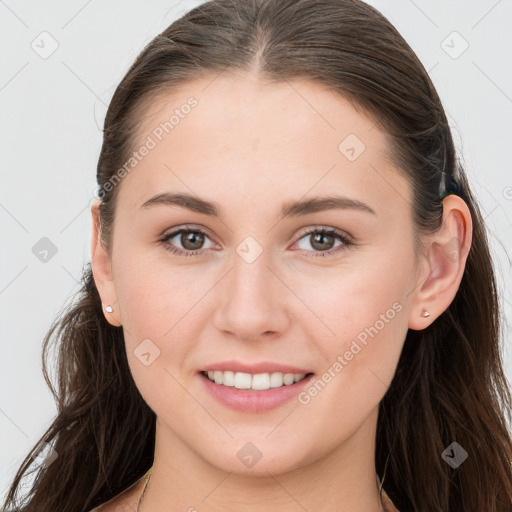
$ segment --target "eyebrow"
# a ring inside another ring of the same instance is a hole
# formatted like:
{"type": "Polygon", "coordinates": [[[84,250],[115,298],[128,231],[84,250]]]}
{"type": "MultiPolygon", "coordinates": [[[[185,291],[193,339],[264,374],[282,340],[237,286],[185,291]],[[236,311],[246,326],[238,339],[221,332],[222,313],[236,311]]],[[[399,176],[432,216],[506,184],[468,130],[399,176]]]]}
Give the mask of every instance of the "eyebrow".
{"type": "MultiPolygon", "coordinates": [[[[282,217],[298,217],[322,211],[337,209],[353,209],[377,215],[375,211],[368,205],[356,199],[337,195],[314,197],[306,200],[290,201],[283,203],[281,210],[282,217]]],[[[221,209],[218,203],[205,200],[193,195],[185,193],[162,193],[152,197],[143,203],[140,208],[145,209],[158,205],[171,206],[178,206],[194,212],[219,218],[221,209]]]]}

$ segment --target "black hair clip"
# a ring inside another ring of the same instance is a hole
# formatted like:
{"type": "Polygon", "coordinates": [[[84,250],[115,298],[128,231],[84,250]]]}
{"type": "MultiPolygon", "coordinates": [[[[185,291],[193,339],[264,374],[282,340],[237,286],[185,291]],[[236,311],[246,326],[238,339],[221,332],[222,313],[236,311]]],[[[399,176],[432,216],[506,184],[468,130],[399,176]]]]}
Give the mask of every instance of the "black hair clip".
{"type": "Polygon", "coordinates": [[[459,195],[461,188],[459,183],[453,175],[447,176],[443,174],[445,176],[444,185],[444,190],[441,191],[440,195],[442,199],[451,194],[459,195]]]}

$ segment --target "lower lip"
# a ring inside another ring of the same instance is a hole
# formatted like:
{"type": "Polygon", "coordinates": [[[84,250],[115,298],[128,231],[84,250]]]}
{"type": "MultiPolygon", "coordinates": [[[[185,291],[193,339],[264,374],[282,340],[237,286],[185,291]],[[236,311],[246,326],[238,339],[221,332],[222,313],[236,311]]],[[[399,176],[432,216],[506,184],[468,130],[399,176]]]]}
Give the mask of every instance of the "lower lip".
{"type": "Polygon", "coordinates": [[[284,385],[278,388],[270,388],[266,390],[243,390],[233,387],[215,383],[202,373],[198,373],[209,393],[221,403],[226,406],[233,409],[244,412],[259,413],[275,409],[293,398],[307,386],[314,376],[314,374],[309,375],[300,381],[290,385],[284,385]]]}

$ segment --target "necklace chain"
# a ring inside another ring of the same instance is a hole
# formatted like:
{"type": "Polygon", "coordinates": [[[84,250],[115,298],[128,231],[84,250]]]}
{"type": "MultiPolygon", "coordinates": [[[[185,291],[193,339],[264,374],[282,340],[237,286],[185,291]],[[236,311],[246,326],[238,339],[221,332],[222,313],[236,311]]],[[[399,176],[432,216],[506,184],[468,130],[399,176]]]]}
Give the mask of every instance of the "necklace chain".
{"type": "Polygon", "coordinates": [[[141,512],[142,509],[141,508],[142,501],[151,478],[152,467],[149,471],[149,475],[144,486],[143,491],[140,497],[137,505],[136,512],[141,512]]]}

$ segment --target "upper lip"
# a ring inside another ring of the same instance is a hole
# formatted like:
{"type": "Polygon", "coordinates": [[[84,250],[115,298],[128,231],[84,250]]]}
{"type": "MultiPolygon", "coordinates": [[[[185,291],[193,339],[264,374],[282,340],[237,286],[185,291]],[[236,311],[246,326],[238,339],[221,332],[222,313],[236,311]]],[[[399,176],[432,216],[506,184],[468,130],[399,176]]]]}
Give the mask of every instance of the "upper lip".
{"type": "Polygon", "coordinates": [[[302,374],[313,373],[309,370],[283,364],[265,361],[257,363],[245,363],[234,360],[229,361],[224,361],[207,365],[199,371],[226,371],[241,372],[253,374],[282,372],[284,374],[290,373],[293,374],[302,374]]]}

